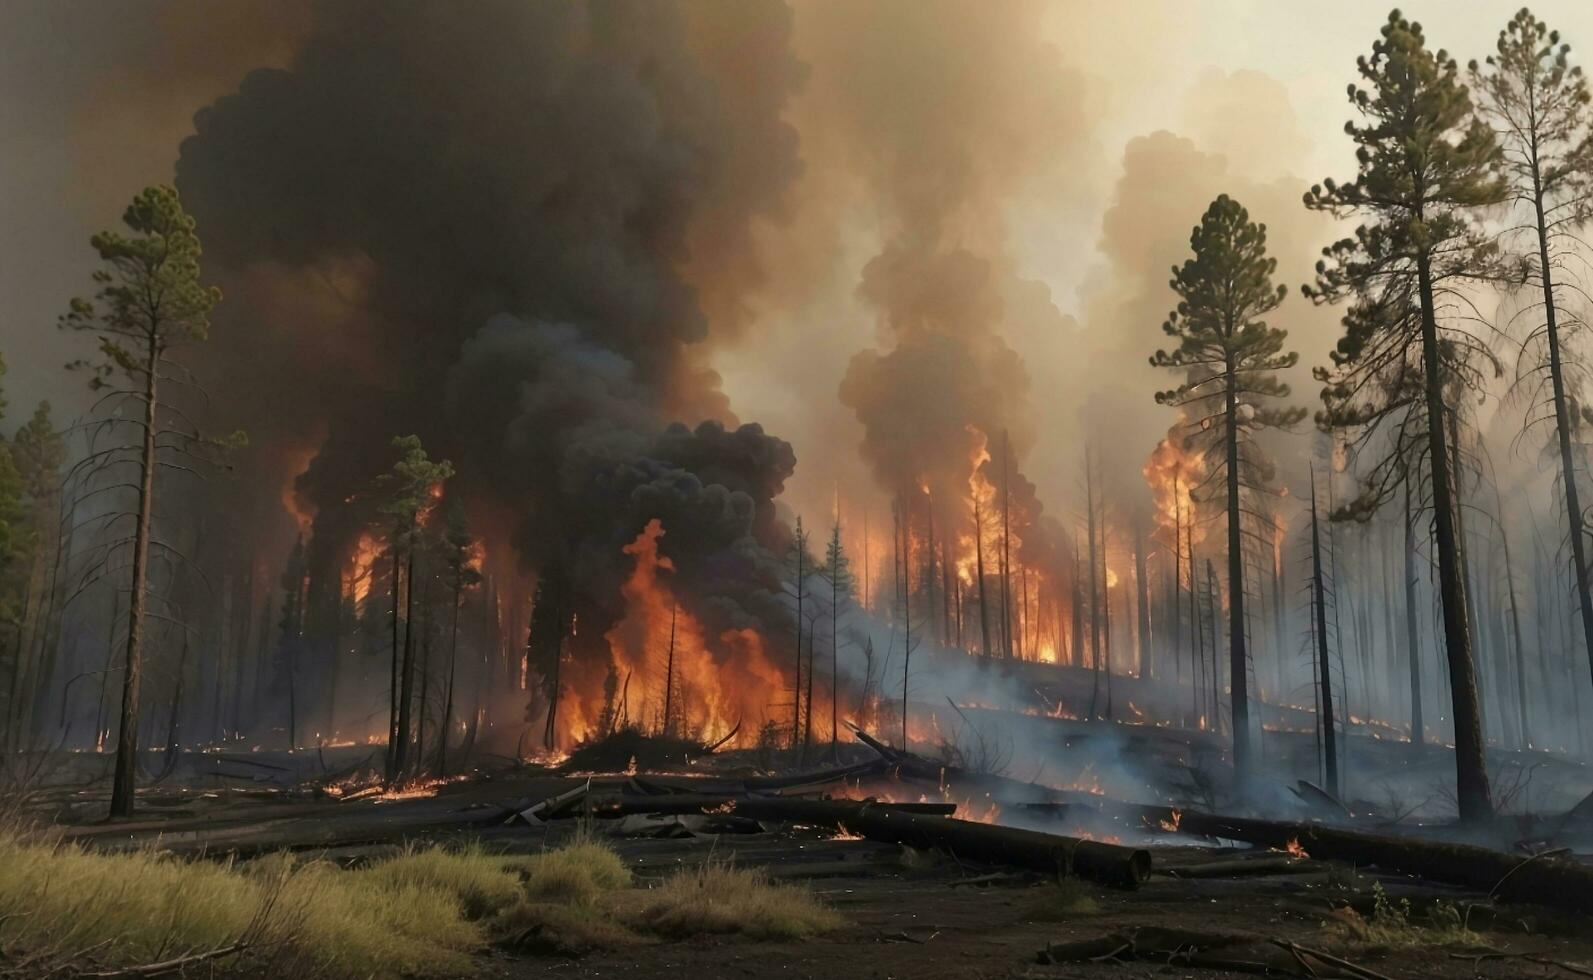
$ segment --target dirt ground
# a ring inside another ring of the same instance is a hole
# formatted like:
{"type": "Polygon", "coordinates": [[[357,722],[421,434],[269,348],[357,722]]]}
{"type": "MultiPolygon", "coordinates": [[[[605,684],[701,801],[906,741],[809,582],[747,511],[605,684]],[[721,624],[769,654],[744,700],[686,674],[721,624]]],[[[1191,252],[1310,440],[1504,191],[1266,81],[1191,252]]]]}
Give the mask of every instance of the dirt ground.
{"type": "MultiPolygon", "coordinates": [[[[1040,965],[1036,955],[1049,944],[1093,938],[1144,926],[1254,935],[1327,951],[1387,979],[1593,976],[1593,921],[1535,907],[1493,905],[1482,895],[1312,860],[1280,870],[1278,854],[1197,846],[1152,846],[1155,872],[1146,886],[1131,892],[1078,883],[1061,887],[1039,875],[959,862],[954,856],[922,853],[805,828],[770,827],[761,832],[669,837],[610,837],[643,886],[680,867],[717,859],[768,869],[770,876],[809,888],[846,918],[846,927],[801,943],[756,942],[727,938],[644,944],[572,958],[491,953],[479,958],[483,976],[712,980],[716,978],[1034,978],[1217,977],[1243,974],[1146,962],[1098,962],[1040,965]],[[1371,916],[1374,883],[1380,883],[1392,904],[1410,899],[1413,923],[1425,923],[1434,903],[1467,917],[1471,932],[1462,938],[1414,926],[1392,945],[1355,939],[1346,906],[1371,916]],[[1179,869],[1234,860],[1265,861],[1276,873],[1181,879],[1179,869]]],[[[179,792],[147,801],[137,822],[110,825],[88,821],[62,829],[76,839],[101,847],[160,846],[182,853],[257,853],[285,847],[350,863],[387,853],[412,840],[474,840],[503,851],[540,851],[574,830],[569,820],[538,827],[503,825],[505,805],[548,797],[574,782],[549,775],[519,774],[444,785],[435,795],[393,800],[308,799],[289,794],[179,792]]]]}

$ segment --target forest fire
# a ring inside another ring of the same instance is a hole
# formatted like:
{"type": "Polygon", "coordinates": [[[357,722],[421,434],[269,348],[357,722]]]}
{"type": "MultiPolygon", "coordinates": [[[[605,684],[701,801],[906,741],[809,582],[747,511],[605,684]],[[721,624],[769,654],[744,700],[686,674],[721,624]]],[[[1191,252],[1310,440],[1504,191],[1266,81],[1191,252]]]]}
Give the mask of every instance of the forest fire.
{"type": "Polygon", "coordinates": [[[666,528],[655,518],[623,551],[634,560],[633,570],[621,589],[626,612],[604,636],[613,660],[602,689],[571,691],[562,742],[567,743],[632,725],[715,743],[737,729],[741,742],[752,742],[784,680],[765,654],[762,636],[751,628],[725,630],[711,640],[670,583],[675,564],[660,551],[666,528]]]}
{"type": "Polygon", "coordinates": [[[343,592],[351,598],[356,608],[363,608],[370,593],[375,562],[385,549],[385,545],[372,532],[364,532],[359,536],[348,562],[343,579],[343,592]]]}
{"type": "MultiPolygon", "coordinates": [[[[593,962],[612,973],[667,949],[665,899],[721,895],[719,854],[769,858],[769,875],[723,874],[783,900],[733,902],[739,939],[693,951],[694,969],[739,958],[754,908],[836,904],[783,944],[821,954],[966,901],[946,964],[990,927],[981,956],[1050,929],[970,890],[1082,878],[1118,889],[1102,916],[1053,929],[1041,960],[1100,972],[1233,966],[1156,948],[1132,892],[1158,872],[1149,904],[1235,935],[1271,914],[1280,873],[1332,878],[1337,903],[1372,908],[1379,879],[1428,911],[1441,888],[1593,912],[1592,586],[1584,448],[1590,331],[1574,272],[1593,247],[1593,103],[1584,52],[1524,9],[1500,25],[1468,9],[1360,23],[1367,10],[1325,11],[1321,43],[1225,52],[1223,44],[1280,29],[1266,17],[1021,0],[493,2],[458,11],[436,4],[245,4],[242,12],[143,0],[104,24],[77,5],[22,0],[3,63],[53,83],[22,88],[19,221],[5,221],[14,322],[67,328],[5,341],[0,382],[0,793],[63,825],[75,861],[151,840],[174,851],[253,856],[318,847],[361,865],[314,869],[353,890],[435,857],[429,883],[400,895],[464,945],[373,976],[547,958],[563,913],[538,892],[544,852],[614,836],[612,886],[581,908],[617,927],[593,962]],[[504,879],[489,910],[450,893],[455,859],[504,879]],[[955,857],[882,869],[872,858],[896,846],[955,857]],[[888,892],[901,906],[842,929],[848,910],[888,892]],[[1122,70],[1120,37],[1131,37],[1155,71],[1122,70]],[[797,896],[789,877],[856,879],[797,896]],[[470,839],[527,859],[481,861],[470,839]]],[[[51,976],[261,972],[260,916],[145,942],[121,909],[82,920],[86,953],[38,960],[51,976]]],[[[26,914],[55,888],[0,890],[0,973],[56,940],[26,914]]],[[[1290,973],[1319,973],[1295,942],[1337,942],[1313,921],[1271,916],[1290,973]]],[[[280,960],[314,970],[359,959],[292,948],[280,960]]],[[[397,919],[348,933],[410,937],[397,919]]],[[[185,890],[126,887],[128,903],[185,890]]]]}

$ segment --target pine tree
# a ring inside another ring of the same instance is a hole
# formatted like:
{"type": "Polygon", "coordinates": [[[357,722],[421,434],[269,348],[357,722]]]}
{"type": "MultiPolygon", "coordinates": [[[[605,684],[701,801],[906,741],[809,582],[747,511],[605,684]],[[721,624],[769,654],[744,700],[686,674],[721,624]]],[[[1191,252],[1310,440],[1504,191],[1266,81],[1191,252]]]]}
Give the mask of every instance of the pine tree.
{"type": "MultiPolygon", "coordinates": [[[[14,460],[12,447],[0,439],[0,630],[0,647],[9,678],[4,726],[0,728],[0,748],[9,748],[4,737],[22,719],[21,688],[25,670],[25,651],[23,623],[28,605],[28,573],[32,560],[31,536],[26,521],[24,480],[14,460]]],[[[0,396],[0,418],[4,417],[5,400],[0,396]]],[[[0,359],[0,378],[5,374],[5,362],[0,359]]]]}
{"type": "Polygon", "coordinates": [[[66,461],[65,443],[51,421],[51,406],[46,400],[38,405],[28,422],[18,429],[8,449],[21,486],[20,547],[12,551],[13,567],[0,575],[7,583],[4,589],[12,597],[19,583],[22,591],[21,626],[18,634],[20,669],[14,677],[17,692],[13,700],[14,741],[19,744],[32,733],[32,716],[38,705],[40,684],[51,675],[50,656],[53,650],[53,626],[59,558],[59,536],[61,471],[66,461]]]}
{"type": "Polygon", "coordinates": [[[413,705],[415,662],[413,637],[414,593],[417,554],[420,550],[421,515],[433,505],[441,485],[453,475],[451,463],[429,459],[418,436],[410,435],[395,438],[391,444],[401,455],[392,468],[378,480],[384,495],[379,510],[389,521],[389,540],[393,558],[393,645],[392,654],[396,677],[396,690],[390,700],[393,717],[389,729],[392,742],[389,748],[387,779],[390,784],[407,771],[413,705]],[[403,602],[405,626],[401,658],[397,624],[400,601],[399,566],[405,560],[403,602]]]}
{"type": "Polygon", "coordinates": [[[185,211],[174,188],[152,186],[137,194],[122,218],[132,235],[106,230],[90,240],[103,264],[91,277],[99,288],[93,299],[73,298],[60,326],[98,335],[101,361],[79,361],[69,366],[89,369],[91,388],[105,392],[101,405],[134,401],[141,417],[111,415],[110,424],[120,430],[136,429],[138,443],[130,460],[137,468],[134,534],[124,544],[130,550],[131,579],[120,720],[110,810],[113,818],[133,814],[139,726],[139,705],[151,546],[169,555],[172,549],[151,539],[157,471],[171,454],[189,453],[208,444],[190,425],[174,423],[163,400],[163,383],[188,381],[170,355],[182,345],[207,339],[210,313],[220,298],[220,290],[200,284],[201,248],[194,221],[185,211]]]}
{"type": "Polygon", "coordinates": [[[1157,350],[1150,364],[1183,372],[1188,379],[1177,388],[1157,393],[1156,402],[1185,410],[1187,442],[1200,453],[1210,473],[1225,475],[1228,534],[1229,672],[1236,785],[1242,790],[1251,774],[1247,651],[1246,647],[1242,493],[1264,490],[1273,470],[1254,442],[1254,433],[1267,428],[1289,428],[1305,417],[1304,408],[1279,408],[1272,404],[1290,394],[1274,373],[1294,366],[1298,355],[1282,351],[1287,332],[1267,325],[1265,318],[1281,304],[1287,288],[1271,282],[1277,261],[1267,255],[1265,226],[1251,221],[1246,210],[1236,201],[1223,194],[1212,202],[1190,239],[1193,256],[1174,269],[1170,285],[1180,300],[1162,329],[1180,342],[1172,351],[1157,350]]]}
{"type": "MultiPolygon", "coordinates": [[[[1520,240],[1523,278],[1541,296],[1540,319],[1528,336],[1523,359],[1534,379],[1548,373],[1555,439],[1585,648],[1593,671],[1593,596],[1572,438],[1578,423],[1566,383],[1567,334],[1578,319],[1567,309],[1581,289],[1563,280],[1562,259],[1580,249],[1580,232],[1593,214],[1593,101],[1582,69],[1569,63],[1570,46],[1524,7],[1499,34],[1495,54],[1470,65],[1482,117],[1494,129],[1501,144],[1499,162],[1514,207],[1529,219],[1509,237],[1520,240]]],[[[1540,415],[1535,398],[1529,415],[1540,415]]]]}
{"type": "Polygon", "coordinates": [[[1387,421],[1398,433],[1365,475],[1363,493],[1335,516],[1365,518],[1393,497],[1400,485],[1424,467],[1429,478],[1456,738],[1457,795],[1462,819],[1472,824],[1492,817],[1455,504],[1455,484],[1445,423],[1446,405],[1458,400],[1457,388],[1481,389],[1492,355],[1477,338],[1440,320],[1440,302],[1466,302],[1455,289],[1461,282],[1492,274],[1493,250],[1477,226],[1477,210],[1503,201],[1504,187],[1493,171],[1500,155],[1494,134],[1475,114],[1455,61],[1443,51],[1429,51],[1421,27],[1393,11],[1370,55],[1357,60],[1363,85],[1349,85],[1350,101],[1365,122],[1345,126],[1357,149],[1359,170],[1353,182],[1316,185],[1303,198],[1308,208],[1363,220],[1351,236],[1326,247],[1306,296],[1321,304],[1354,297],[1330,368],[1317,368],[1325,406],[1317,419],[1323,428],[1341,427],[1358,435],[1352,447],[1362,450],[1387,421]]]}

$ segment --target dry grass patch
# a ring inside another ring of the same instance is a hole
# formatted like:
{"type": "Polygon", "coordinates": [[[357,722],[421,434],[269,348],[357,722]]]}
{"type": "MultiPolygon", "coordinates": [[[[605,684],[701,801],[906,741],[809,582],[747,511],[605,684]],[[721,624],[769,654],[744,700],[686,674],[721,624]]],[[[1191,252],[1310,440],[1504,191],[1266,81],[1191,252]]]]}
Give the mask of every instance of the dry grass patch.
{"type": "Polygon", "coordinates": [[[611,846],[583,832],[564,846],[538,854],[505,859],[506,866],[520,873],[525,897],[542,901],[593,904],[606,894],[632,885],[632,876],[627,866],[611,846]]]}
{"type": "Polygon", "coordinates": [[[599,949],[611,950],[639,943],[643,939],[619,922],[608,909],[595,904],[541,902],[522,900],[504,911],[492,921],[492,930],[500,946],[508,950],[576,956],[599,949]]]}
{"type": "Polygon", "coordinates": [[[667,878],[661,886],[649,892],[635,919],[637,926],[666,937],[680,937],[712,933],[743,935],[754,939],[792,940],[837,928],[845,920],[814,897],[806,887],[771,883],[763,872],[710,861],[693,870],[683,870],[667,878]]]}
{"type": "MultiPolygon", "coordinates": [[[[12,827],[0,830],[0,963],[32,963],[69,972],[95,965],[114,967],[146,963],[244,942],[248,947],[243,956],[256,968],[281,975],[290,972],[307,977],[430,976],[468,973],[472,954],[486,943],[485,930],[470,918],[518,900],[516,876],[479,852],[417,851],[352,872],[320,861],[302,862],[282,853],[245,865],[183,860],[151,850],[106,854],[12,827]]],[[[234,957],[229,968],[245,966],[234,957]]]]}
{"type": "Polygon", "coordinates": [[[1062,877],[1032,890],[1024,906],[1030,919],[1037,921],[1052,922],[1096,914],[1100,911],[1099,904],[1081,879],[1074,877],[1062,877]]]}

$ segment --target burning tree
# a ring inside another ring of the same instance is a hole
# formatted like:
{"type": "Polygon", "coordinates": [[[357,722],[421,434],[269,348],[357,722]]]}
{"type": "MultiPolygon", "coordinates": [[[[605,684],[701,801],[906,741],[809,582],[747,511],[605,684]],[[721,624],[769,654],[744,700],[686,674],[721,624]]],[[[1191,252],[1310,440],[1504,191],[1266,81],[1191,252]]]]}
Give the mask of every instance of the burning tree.
{"type": "MultiPolygon", "coordinates": [[[[112,414],[100,424],[117,431],[135,430],[139,441],[98,451],[87,461],[92,466],[127,466],[136,469],[136,483],[129,479],[122,485],[136,493],[134,509],[116,514],[133,518],[133,535],[114,540],[110,550],[130,549],[129,561],[114,570],[131,569],[131,580],[120,721],[110,811],[115,817],[132,815],[137,764],[141,670],[150,587],[149,562],[151,548],[179,559],[173,548],[152,538],[157,471],[163,468],[190,469],[172,458],[192,456],[218,444],[204,439],[182,413],[163,401],[163,384],[190,385],[193,379],[169,356],[182,345],[207,339],[210,313],[220,298],[220,289],[200,285],[200,245],[194,221],[185,211],[174,188],[150,186],[135,197],[122,218],[132,235],[106,230],[90,239],[103,264],[92,276],[99,288],[93,299],[73,298],[60,326],[97,334],[102,360],[69,365],[90,370],[90,388],[105,392],[95,407],[117,407],[130,400],[141,408],[141,420],[112,414]]],[[[103,575],[112,570],[107,550],[103,575]]]]}
{"type": "Polygon", "coordinates": [[[1175,406],[1186,413],[1187,442],[1198,449],[1211,479],[1222,474],[1226,483],[1231,708],[1236,785],[1243,788],[1251,769],[1248,708],[1242,491],[1263,491],[1272,478],[1272,466],[1254,443],[1254,433],[1265,428],[1290,428],[1306,415],[1304,408],[1270,406],[1290,393],[1274,372],[1294,366],[1298,355],[1282,351],[1287,332],[1267,325],[1265,319],[1283,300],[1287,288],[1271,282],[1277,261],[1267,255],[1265,226],[1251,221],[1245,208],[1225,194],[1215,199],[1191,234],[1192,257],[1174,269],[1170,285],[1180,298],[1177,309],[1169,314],[1163,330],[1180,342],[1172,351],[1157,350],[1150,364],[1184,372],[1188,379],[1177,388],[1156,394],[1157,403],[1175,406]]]}
{"type": "Polygon", "coordinates": [[[1389,421],[1397,430],[1366,477],[1363,493],[1334,516],[1366,519],[1424,466],[1429,479],[1456,739],[1457,794],[1462,820],[1475,823],[1491,815],[1460,535],[1457,528],[1456,488],[1446,418],[1456,388],[1481,389],[1484,379],[1479,363],[1494,364],[1491,352],[1469,332],[1440,322],[1468,303],[1456,286],[1489,274],[1491,249],[1477,227],[1474,210],[1503,201],[1505,189],[1493,171],[1500,152],[1491,129],[1476,116],[1455,62],[1444,51],[1430,52],[1420,26],[1393,11],[1371,56],[1357,60],[1364,87],[1351,84],[1348,96],[1366,124],[1345,126],[1358,148],[1359,172],[1353,182],[1316,185],[1303,197],[1307,208],[1366,219],[1351,236],[1324,248],[1314,285],[1304,286],[1305,295],[1320,304],[1355,296],[1330,368],[1317,368],[1326,409],[1317,418],[1323,428],[1341,427],[1356,432],[1360,449],[1389,421]]]}
{"type": "Polygon", "coordinates": [[[1577,287],[1561,280],[1556,271],[1561,259],[1581,245],[1576,235],[1589,218],[1593,195],[1593,118],[1587,81],[1580,67],[1569,65],[1569,45],[1524,7],[1499,34],[1495,54],[1470,65],[1473,81],[1481,96],[1479,110],[1501,140],[1500,164],[1514,208],[1530,211],[1530,221],[1516,233],[1526,233],[1522,272],[1527,283],[1541,291],[1542,303],[1528,306],[1542,317],[1525,339],[1532,356],[1521,359],[1533,378],[1547,373],[1573,568],[1585,644],[1593,670],[1593,605],[1572,437],[1578,422],[1566,384],[1566,334],[1579,321],[1565,309],[1577,287]]]}

